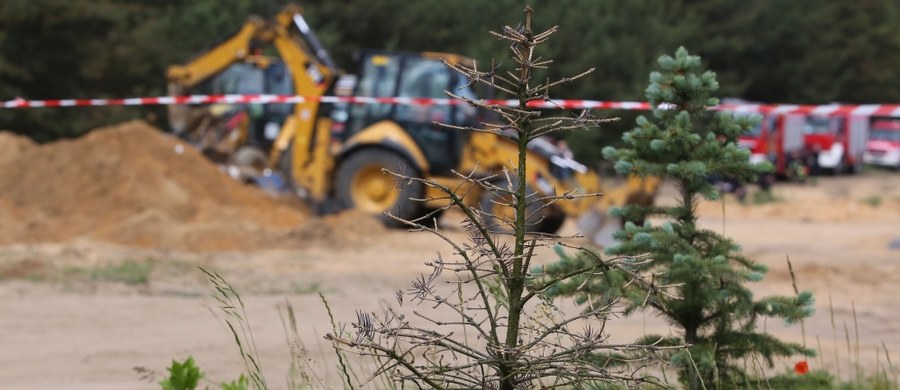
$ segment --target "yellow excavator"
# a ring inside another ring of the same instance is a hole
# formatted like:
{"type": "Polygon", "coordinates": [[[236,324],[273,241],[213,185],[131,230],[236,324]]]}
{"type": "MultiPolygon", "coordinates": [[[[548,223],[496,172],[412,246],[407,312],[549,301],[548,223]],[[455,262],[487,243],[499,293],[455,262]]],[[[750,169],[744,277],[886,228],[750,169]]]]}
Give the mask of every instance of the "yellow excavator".
{"type": "MultiPolygon", "coordinates": [[[[464,181],[452,171],[486,177],[514,167],[518,150],[512,142],[491,133],[453,131],[434,122],[460,126],[477,126],[485,114],[467,105],[361,104],[320,104],[316,97],[331,95],[382,98],[445,98],[446,89],[467,97],[482,97],[457,73],[441,62],[468,63],[472,60],[452,54],[367,51],[358,54],[358,75],[345,75],[337,68],[304,19],[299,7],[289,6],[270,21],[252,16],[239,31],[185,63],[168,68],[169,93],[174,96],[192,94],[273,94],[311,97],[298,104],[170,105],[170,123],[174,132],[192,141],[212,159],[255,173],[251,177],[278,172],[298,195],[323,209],[354,207],[380,216],[387,225],[402,226],[400,222],[382,215],[386,210],[403,219],[413,219],[446,205],[444,194],[416,182],[398,188],[393,177],[383,173],[382,168],[456,187],[464,181]],[[424,203],[413,199],[433,199],[424,203]]],[[[602,192],[598,174],[563,154],[551,141],[540,139],[531,142],[526,161],[530,188],[542,195],[560,194],[572,191],[581,194],[602,192]]],[[[582,198],[554,204],[544,209],[529,229],[541,232],[556,232],[567,216],[577,217],[597,210],[597,199],[582,198]]],[[[656,189],[632,180],[609,198],[615,203],[652,200],[656,189]]],[[[493,215],[508,213],[492,198],[493,194],[468,191],[465,197],[467,204],[490,208],[493,215]]]]}

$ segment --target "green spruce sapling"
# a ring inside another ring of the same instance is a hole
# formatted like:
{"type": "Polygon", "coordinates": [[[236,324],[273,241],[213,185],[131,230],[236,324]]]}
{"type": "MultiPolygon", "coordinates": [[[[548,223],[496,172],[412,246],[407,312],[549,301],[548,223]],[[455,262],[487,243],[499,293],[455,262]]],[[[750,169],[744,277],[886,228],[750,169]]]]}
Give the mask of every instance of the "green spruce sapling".
{"type": "MultiPolygon", "coordinates": [[[[728,177],[748,182],[771,167],[766,164],[751,164],[747,151],[736,144],[737,137],[752,127],[757,118],[710,110],[719,101],[711,94],[719,88],[714,73],[702,70],[701,59],[680,47],[674,57],[662,56],[659,60],[659,71],[651,73],[646,94],[653,108],[653,118],[639,117],[635,128],[623,135],[625,146],[620,148],[606,147],[603,151],[604,157],[614,161],[618,174],[662,177],[675,185],[678,196],[675,206],[645,206],[631,205],[611,210],[612,214],[628,221],[647,221],[641,227],[630,222],[614,236],[619,242],[606,250],[609,255],[649,254],[652,260],[633,264],[632,271],[643,274],[652,273],[659,285],[675,285],[674,296],[663,294],[648,297],[618,271],[583,276],[558,285],[547,292],[552,296],[574,296],[579,303],[603,304],[613,296],[624,296],[628,312],[649,309],[680,329],[682,338],[647,335],[643,342],[659,345],[689,343],[692,348],[671,352],[670,361],[677,367],[681,381],[691,389],[726,388],[746,383],[750,378],[741,363],[761,357],[771,366],[774,357],[814,353],[800,345],[782,341],[757,329],[760,317],[781,318],[790,325],[812,314],[813,296],[807,291],[792,297],[775,296],[756,300],[745,284],[763,279],[766,267],[741,255],[739,245],[726,237],[698,225],[697,205],[701,199],[714,200],[722,196],[708,179],[712,177],[728,177]]],[[[574,257],[562,256],[561,261],[547,268],[548,275],[563,274],[590,262],[598,254],[583,252],[574,257]]]]}

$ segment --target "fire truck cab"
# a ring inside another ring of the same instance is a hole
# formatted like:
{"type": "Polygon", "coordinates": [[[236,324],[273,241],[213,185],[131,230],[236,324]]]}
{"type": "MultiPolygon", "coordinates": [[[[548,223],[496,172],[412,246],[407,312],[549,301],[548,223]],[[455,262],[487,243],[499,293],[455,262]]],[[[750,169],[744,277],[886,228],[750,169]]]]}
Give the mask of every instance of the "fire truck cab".
{"type": "Polygon", "coordinates": [[[836,174],[847,173],[857,173],[861,170],[863,162],[863,155],[868,137],[868,117],[853,115],[810,115],[805,117],[803,128],[804,143],[807,150],[816,155],[816,166],[836,174]]]}
{"type": "Polygon", "coordinates": [[[872,117],[870,123],[869,138],[866,144],[866,149],[863,155],[863,160],[865,164],[888,167],[896,170],[900,170],[900,117],[872,117]]]}
{"type": "Polygon", "coordinates": [[[801,115],[772,112],[764,115],[762,121],[755,127],[739,138],[740,145],[751,151],[751,162],[759,162],[768,161],[773,164],[775,175],[784,178],[791,176],[790,168],[795,162],[805,165],[804,141],[802,126],[805,117],[801,115]]]}

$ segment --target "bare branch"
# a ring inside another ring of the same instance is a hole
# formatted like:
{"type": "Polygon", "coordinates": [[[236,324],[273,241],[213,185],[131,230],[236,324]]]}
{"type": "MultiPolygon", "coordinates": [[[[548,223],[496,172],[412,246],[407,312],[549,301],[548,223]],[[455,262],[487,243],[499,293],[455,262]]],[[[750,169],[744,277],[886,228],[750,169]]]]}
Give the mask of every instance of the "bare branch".
{"type": "MultiPolygon", "coordinates": [[[[462,124],[434,123],[448,129],[492,134],[512,140],[519,154],[501,158],[515,161],[489,161],[465,173],[451,170],[455,184],[388,171],[398,182],[428,188],[427,195],[419,195],[414,201],[428,202],[431,209],[440,201],[440,208],[408,220],[386,212],[386,217],[409,227],[411,231],[432,233],[451,246],[453,258],[438,256],[427,264],[432,272],[419,275],[405,292],[398,293],[397,303],[417,306],[408,317],[403,310],[388,308],[379,314],[359,312],[354,326],[356,338],[327,336],[333,344],[377,359],[376,373],[419,387],[448,388],[547,388],[572,387],[591,381],[658,385],[655,380],[626,365],[646,366],[663,362],[657,354],[670,348],[657,345],[610,344],[604,321],[612,313],[617,299],[611,296],[603,306],[589,299],[590,309],[566,316],[542,294],[550,288],[571,279],[592,277],[614,270],[627,276],[630,284],[647,290],[646,304],[654,305],[670,286],[658,286],[653,275],[639,275],[632,267],[650,259],[632,258],[593,259],[593,263],[554,277],[531,272],[540,248],[556,245],[569,249],[584,250],[581,246],[561,243],[559,235],[533,231],[564,210],[562,202],[602,196],[574,188],[541,188],[539,193],[528,180],[535,165],[549,162],[526,162],[530,140],[557,132],[593,128],[615,119],[595,118],[586,110],[576,115],[554,115],[545,117],[528,103],[538,101],[555,103],[550,97],[551,89],[589,74],[593,69],[555,81],[535,82],[534,71],[552,66],[555,61],[535,56],[535,47],[551,38],[558,26],[536,34],[532,30],[531,9],[526,7],[524,23],[515,27],[506,26],[491,35],[509,43],[512,67],[503,67],[492,60],[489,69],[478,63],[443,63],[466,78],[463,89],[480,83],[513,97],[517,107],[485,103],[452,90],[444,94],[473,108],[497,113],[496,123],[462,124]],[[463,213],[462,229],[467,233],[467,241],[454,242],[454,236],[438,228],[436,214],[452,210],[463,213]],[[596,365],[589,356],[628,354],[617,360],[617,367],[596,365]],[[575,322],[598,318],[602,326],[573,330],[575,322]],[[472,196],[482,196],[472,203],[472,196]]],[[[558,177],[555,186],[562,186],[567,182],[558,177]]]]}

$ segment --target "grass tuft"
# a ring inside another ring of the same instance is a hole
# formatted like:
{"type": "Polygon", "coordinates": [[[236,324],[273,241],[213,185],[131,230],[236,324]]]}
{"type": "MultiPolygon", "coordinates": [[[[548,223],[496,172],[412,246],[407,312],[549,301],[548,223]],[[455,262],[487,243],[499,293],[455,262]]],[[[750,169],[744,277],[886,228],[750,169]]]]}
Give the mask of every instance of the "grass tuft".
{"type": "Polygon", "coordinates": [[[770,190],[770,191],[754,191],[751,200],[753,205],[761,205],[780,202],[784,201],[784,199],[774,194],[774,192],[770,190]]]}
{"type": "Polygon", "coordinates": [[[879,195],[872,195],[862,199],[863,203],[871,207],[875,208],[879,207],[882,203],[882,197],[879,195]]]}
{"type": "Polygon", "coordinates": [[[144,261],[140,262],[134,261],[126,261],[126,262],[115,264],[111,264],[99,267],[88,269],[89,278],[94,281],[102,281],[123,283],[129,285],[144,285],[149,283],[151,274],[156,264],[151,261],[144,261]]]}
{"type": "Polygon", "coordinates": [[[240,296],[230,283],[217,273],[208,271],[200,266],[201,271],[205,274],[214,287],[215,292],[212,296],[219,303],[219,308],[225,315],[224,321],[232,334],[246,368],[250,382],[255,390],[263,390],[268,388],[258,359],[259,355],[246,313],[246,309],[240,296]]]}

